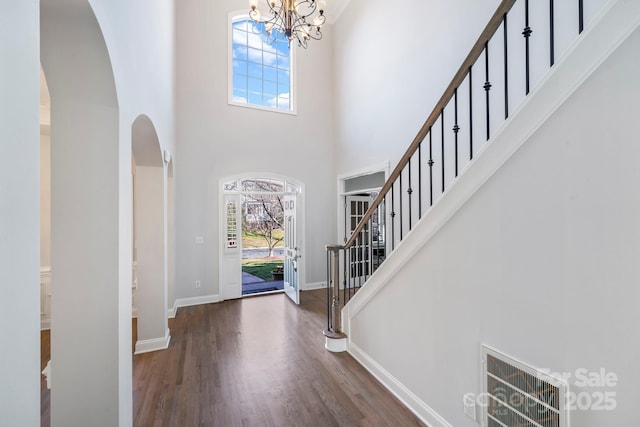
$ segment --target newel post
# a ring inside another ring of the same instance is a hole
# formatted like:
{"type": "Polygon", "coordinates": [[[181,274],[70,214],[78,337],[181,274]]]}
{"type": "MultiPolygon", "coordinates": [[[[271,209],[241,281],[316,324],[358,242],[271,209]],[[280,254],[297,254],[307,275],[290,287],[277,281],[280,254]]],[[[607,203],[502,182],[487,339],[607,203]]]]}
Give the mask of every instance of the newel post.
{"type": "Polygon", "coordinates": [[[328,314],[328,326],[324,333],[326,339],[325,346],[329,351],[336,352],[342,352],[347,350],[347,337],[341,330],[341,306],[339,289],[340,283],[340,264],[339,255],[343,247],[339,245],[326,245],[328,269],[327,286],[328,290],[327,294],[328,314]]]}

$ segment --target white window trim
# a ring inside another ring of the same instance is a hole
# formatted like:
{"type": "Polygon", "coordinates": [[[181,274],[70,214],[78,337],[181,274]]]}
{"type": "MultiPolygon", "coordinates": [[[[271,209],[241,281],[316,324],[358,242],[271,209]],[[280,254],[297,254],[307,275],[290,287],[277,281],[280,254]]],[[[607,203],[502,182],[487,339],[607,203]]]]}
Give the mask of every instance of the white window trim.
{"type": "Polygon", "coordinates": [[[227,78],[228,88],[228,105],[290,115],[297,115],[297,98],[296,57],[296,46],[294,42],[290,46],[290,67],[289,71],[291,80],[290,85],[290,94],[291,110],[285,110],[246,103],[242,103],[233,101],[233,52],[232,45],[233,39],[232,24],[234,20],[245,19],[251,19],[248,14],[247,10],[237,10],[228,14],[228,39],[227,43],[228,53],[228,74],[227,78]]]}

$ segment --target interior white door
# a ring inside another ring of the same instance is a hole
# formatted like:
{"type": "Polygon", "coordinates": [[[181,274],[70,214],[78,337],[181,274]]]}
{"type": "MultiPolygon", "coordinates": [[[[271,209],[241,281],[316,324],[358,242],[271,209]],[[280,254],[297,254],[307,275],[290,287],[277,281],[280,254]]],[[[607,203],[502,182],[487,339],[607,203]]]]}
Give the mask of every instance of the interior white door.
{"type": "Polygon", "coordinates": [[[299,242],[300,235],[296,215],[299,199],[296,194],[288,194],[284,196],[284,217],[285,239],[284,279],[284,290],[288,297],[298,305],[300,300],[298,259],[301,257],[299,242]]]}
{"type": "Polygon", "coordinates": [[[234,299],[242,297],[242,273],[241,269],[242,255],[242,243],[241,196],[234,194],[224,194],[222,230],[222,263],[220,267],[220,296],[222,300],[234,299]]]}
{"type": "MultiPolygon", "coordinates": [[[[363,277],[363,278],[371,274],[371,252],[369,223],[360,233],[360,238],[355,245],[350,248],[348,257],[350,270],[349,271],[349,277],[354,280],[363,277]]],[[[346,196],[346,238],[349,238],[368,209],[371,203],[371,196],[350,196],[346,196]]]]}

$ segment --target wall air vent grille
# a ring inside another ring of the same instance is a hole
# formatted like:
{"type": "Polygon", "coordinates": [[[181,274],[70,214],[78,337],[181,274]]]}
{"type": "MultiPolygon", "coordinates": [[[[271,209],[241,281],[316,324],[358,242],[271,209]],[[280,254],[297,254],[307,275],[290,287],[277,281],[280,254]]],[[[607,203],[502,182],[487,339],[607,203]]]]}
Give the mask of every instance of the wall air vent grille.
{"type": "Polygon", "coordinates": [[[565,397],[567,393],[567,384],[555,378],[495,351],[483,346],[483,384],[486,395],[486,426],[491,427],[568,427],[568,414],[565,408],[565,397]]]}

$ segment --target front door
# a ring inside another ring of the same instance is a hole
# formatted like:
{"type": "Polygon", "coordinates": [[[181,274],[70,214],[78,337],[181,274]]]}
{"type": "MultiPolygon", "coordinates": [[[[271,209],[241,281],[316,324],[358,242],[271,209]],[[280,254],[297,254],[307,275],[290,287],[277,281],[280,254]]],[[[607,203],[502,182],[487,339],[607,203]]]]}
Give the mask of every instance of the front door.
{"type": "Polygon", "coordinates": [[[241,270],[242,254],[242,238],[241,197],[237,194],[226,194],[224,197],[223,226],[222,231],[223,235],[221,252],[220,281],[220,296],[222,300],[234,299],[242,297],[242,274],[241,270]]]}
{"type": "Polygon", "coordinates": [[[288,194],[284,196],[284,212],[285,246],[284,273],[284,290],[287,295],[294,303],[299,304],[300,295],[299,286],[299,277],[298,260],[301,256],[300,251],[298,225],[296,219],[296,213],[299,199],[296,194],[288,194]]]}

